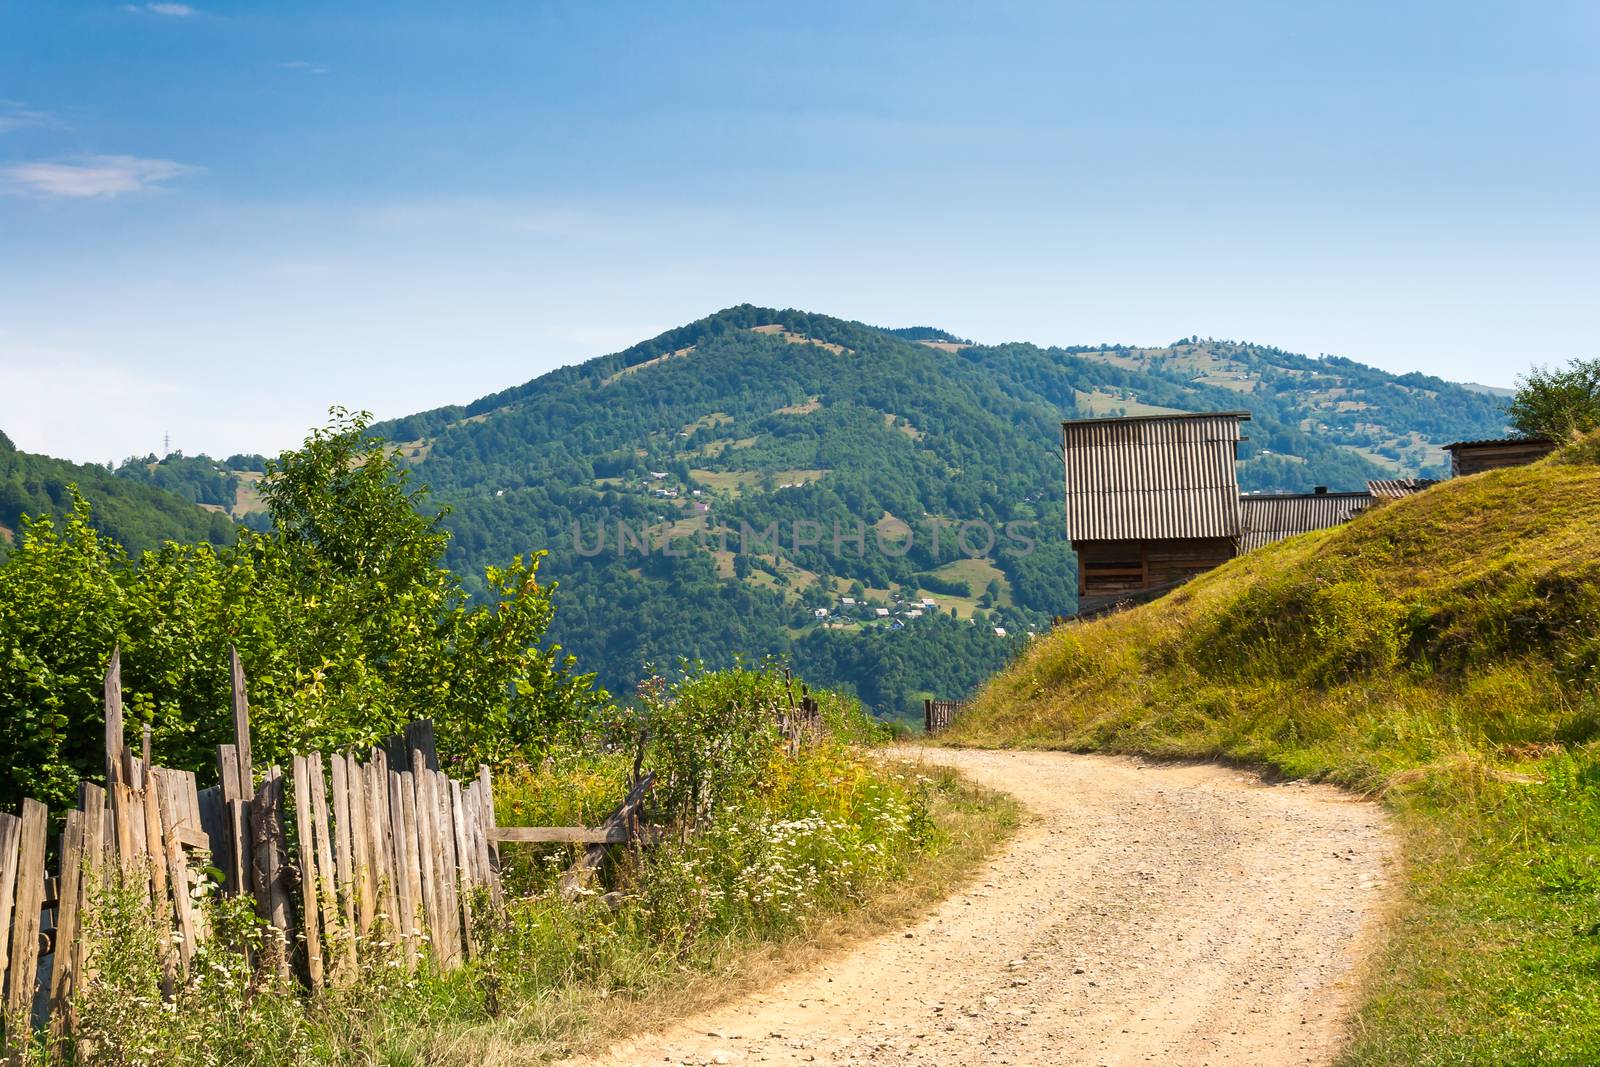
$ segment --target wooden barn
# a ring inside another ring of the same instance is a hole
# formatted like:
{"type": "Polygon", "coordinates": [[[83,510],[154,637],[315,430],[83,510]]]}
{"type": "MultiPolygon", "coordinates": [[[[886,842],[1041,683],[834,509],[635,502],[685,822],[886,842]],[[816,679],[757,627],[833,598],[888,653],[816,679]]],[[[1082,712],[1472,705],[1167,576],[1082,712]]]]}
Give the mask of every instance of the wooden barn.
{"type": "Polygon", "coordinates": [[[1240,502],[1235,466],[1236,448],[1248,411],[1074,420],[1063,423],[1067,535],[1078,557],[1079,616],[1115,604],[1150,598],[1237,555],[1241,531],[1240,502]]]}
{"type": "Polygon", "coordinates": [[[1554,451],[1556,444],[1553,440],[1538,438],[1510,438],[1456,442],[1445,446],[1451,457],[1452,476],[1460,477],[1500,468],[1526,465],[1544,457],[1554,451]]]}
{"type": "Polygon", "coordinates": [[[1328,492],[1326,487],[1318,487],[1314,492],[1302,494],[1251,494],[1240,497],[1241,529],[1240,552],[1245,553],[1277,541],[1300,534],[1341,525],[1374,503],[1374,495],[1369,492],[1328,492]]]}

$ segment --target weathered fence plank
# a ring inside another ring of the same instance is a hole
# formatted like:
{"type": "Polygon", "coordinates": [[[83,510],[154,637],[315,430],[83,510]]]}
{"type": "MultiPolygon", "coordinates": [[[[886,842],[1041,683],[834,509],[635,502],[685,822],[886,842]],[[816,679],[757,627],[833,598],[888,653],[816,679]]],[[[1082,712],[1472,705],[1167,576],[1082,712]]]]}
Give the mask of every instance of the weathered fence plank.
{"type": "Polygon", "coordinates": [[[44,900],[46,840],[48,824],[48,810],[44,804],[26,798],[23,802],[20,823],[10,958],[6,981],[6,1017],[11,1020],[25,1020],[30,1016],[37,984],[42,909],[44,900]]]}
{"type": "Polygon", "coordinates": [[[120,662],[120,645],[113,649],[104,680],[105,775],[108,786],[123,781],[123,769],[122,752],[124,744],[124,733],[120,662]]]}
{"type": "Polygon", "coordinates": [[[50,987],[53,1029],[57,1035],[71,1028],[72,998],[79,986],[74,966],[80,933],[82,894],[84,814],[74,809],[66,814],[62,833],[59,860],[59,904],[57,913],[50,987]]]}
{"type": "Polygon", "coordinates": [[[258,913],[269,922],[266,968],[286,983],[290,975],[290,951],[294,941],[289,895],[284,814],[284,779],[280,768],[274,766],[269,768],[249,807],[251,823],[251,879],[258,913]]]}
{"type": "MultiPolygon", "coordinates": [[[[583,893],[589,881],[602,864],[605,854],[605,846],[601,844],[588,844],[578,860],[558,880],[558,890],[564,899],[574,899],[583,893]]],[[[601,825],[605,828],[627,828],[642,805],[645,796],[654,785],[654,773],[647,773],[635,783],[622,803],[601,825]]]]}
{"type": "Polygon", "coordinates": [[[324,973],[320,934],[314,818],[315,812],[310,790],[310,773],[307,756],[294,756],[291,771],[299,860],[301,893],[299,915],[308,981],[313,993],[323,989],[324,973]]]}
{"type": "Polygon", "coordinates": [[[418,847],[415,796],[410,772],[390,771],[391,810],[394,820],[393,828],[397,875],[400,884],[402,932],[408,969],[414,968],[418,955],[418,939],[422,933],[420,918],[423,905],[422,886],[418,847]]]}
{"type": "Polygon", "coordinates": [[[338,892],[343,911],[344,933],[348,943],[347,960],[353,975],[356,964],[356,937],[358,929],[358,892],[356,882],[356,842],[360,837],[360,833],[352,834],[353,808],[357,806],[352,795],[351,765],[346,756],[336,753],[331,757],[332,803],[335,863],[338,879],[338,892]]]}
{"type": "Polygon", "coordinates": [[[243,796],[251,795],[254,787],[249,709],[244,671],[236,648],[230,646],[230,665],[234,735],[234,747],[238,770],[238,780],[243,796]]]}
{"type": "Polygon", "coordinates": [[[197,941],[198,929],[183,841],[186,809],[180,772],[155,767],[152,771],[152,785],[156,790],[165,849],[169,890],[180,938],[177,945],[179,961],[183,975],[189,974],[197,941]]]}
{"type": "Polygon", "coordinates": [[[443,965],[447,969],[457,965],[463,954],[461,909],[457,881],[456,849],[450,807],[450,791],[447,777],[436,771],[429,771],[429,789],[434,809],[434,827],[438,844],[437,876],[441,899],[440,921],[446,946],[443,965]]]}
{"type": "MultiPolygon", "coordinates": [[[[327,952],[326,963],[337,984],[342,984],[355,976],[344,968],[344,943],[349,937],[340,922],[338,891],[338,875],[331,842],[327,788],[323,759],[319,751],[308,757],[307,767],[311,777],[311,796],[314,807],[317,887],[321,911],[321,924],[327,952]]],[[[350,963],[354,962],[352,941],[350,963]]]]}
{"type": "Polygon", "coordinates": [[[10,934],[15,907],[15,894],[21,836],[21,820],[13,815],[0,813],[0,987],[3,987],[9,968],[10,934]]]}

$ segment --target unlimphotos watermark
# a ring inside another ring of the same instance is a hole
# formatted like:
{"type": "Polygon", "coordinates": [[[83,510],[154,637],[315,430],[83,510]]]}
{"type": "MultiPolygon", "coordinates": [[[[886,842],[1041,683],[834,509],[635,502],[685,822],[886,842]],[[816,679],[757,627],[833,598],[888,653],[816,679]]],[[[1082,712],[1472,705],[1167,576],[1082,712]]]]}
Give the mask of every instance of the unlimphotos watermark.
{"type": "Polygon", "coordinates": [[[588,525],[575,521],[572,527],[572,548],[579,557],[594,558],[604,554],[681,557],[694,550],[728,552],[738,555],[774,554],[785,549],[795,555],[804,550],[830,548],[833,556],[865,557],[870,549],[892,558],[904,557],[921,543],[937,561],[948,554],[977,559],[987,557],[1002,548],[1013,556],[1028,556],[1036,549],[1033,520],[1013,520],[999,525],[980,519],[961,521],[929,517],[923,520],[920,541],[915,527],[903,522],[868,524],[859,520],[848,524],[800,519],[784,523],[776,521],[758,529],[741,519],[737,531],[726,525],[674,534],[670,525],[621,521],[588,525]]]}

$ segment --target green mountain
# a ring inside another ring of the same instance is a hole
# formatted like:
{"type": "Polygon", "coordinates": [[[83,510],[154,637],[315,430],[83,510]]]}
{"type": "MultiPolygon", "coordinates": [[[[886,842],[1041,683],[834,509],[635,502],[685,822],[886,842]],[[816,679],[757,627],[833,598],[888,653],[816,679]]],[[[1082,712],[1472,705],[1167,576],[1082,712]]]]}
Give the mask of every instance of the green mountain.
{"type": "Polygon", "coordinates": [[[1504,398],[1421,375],[1394,376],[1344,359],[1313,359],[1255,345],[1189,338],[1164,348],[974,345],[933,327],[889,330],[808,313],[740,305],[620,352],[561,369],[472,403],[425,412],[378,426],[451,509],[451,565],[470,577],[521,552],[549,550],[541,576],[561,582],[556,636],[613,690],[625,693],[651,665],[670,668],[681,656],[721,664],[735,654],[789,653],[810,678],[852,686],[883,712],[903,712],[925,692],[958,696],[1010,659],[1021,636],[1074,609],[1074,562],[1062,536],[1058,421],[1064,417],[1157,411],[1248,408],[1253,414],[1239,469],[1244,489],[1361,488],[1368,477],[1439,473],[1444,442],[1502,432],[1504,398]]]}
{"type": "MultiPolygon", "coordinates": [[[[1166,347],[978,345],[934,327],[887,329],[801,312],[740,305],[617,353],[558,370],[464,406],[438,408],[377,426],[449,508],[450,564],[480,589],[484,568],[536,550],[549,552],[540,576],[561,583],[554,635],[613,691],[624,694],[652,667],[668,669],[684,657],[723,665],[735,655],[789,654],[810,679],[853,688],[881,713],[906,714],[926,695],[960,696],[1005,664],[1029,634],[1075,608],[1075,564],[1064,538],[1058,420],[1095,415],[1248,408],[1252,413],[1238,471],[1246,490],[1360,489],[1368,478],[1444,472],[1443,443],[1504,431],[1504,396],[1420,375],[1393,375],[1340,358],[1313,359],[1258,345],[1189,337],[1166,347]]],[[[172,490],[249,525],[264,521],[256,493],[260,456],[132,458],[117,469],[121,480],[172,490]]]]}
{"type": "Polygon", "coordinates": [[[94,506],[94,525],[136,555],[167,541],[224,543],[232,541],[234,524],[220,511],[197,507],[193,496],[117,476],[103,465],[81,464],[16,450],[10,439],[0,432],[0,562],[5,559],[20,532],[23,515],[60,517],[71,510],[70,485],[75,484],[94,506]]]}

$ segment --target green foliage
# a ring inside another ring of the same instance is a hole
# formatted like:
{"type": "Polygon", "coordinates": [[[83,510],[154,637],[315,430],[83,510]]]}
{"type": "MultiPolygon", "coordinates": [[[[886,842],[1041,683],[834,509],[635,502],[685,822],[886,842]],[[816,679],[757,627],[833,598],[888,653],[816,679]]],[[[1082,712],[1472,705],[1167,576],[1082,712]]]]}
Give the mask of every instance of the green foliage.
{"type": "Polygon", "coordinates": [[[1320,584],[1311,596],[1311,633],[1323,653],[1324,670],[1329,677],[1343,677],[1360,673],[1384,673],[1395,665],[1405,638],[1405,624],[1409,614],[1405,606],[1390,598],[1376,582],[1368,577],[1320,584]]]}
{"type": "Polygon", "coordinates": [[[913,621],[901,630],[875,628],[860,634],[827,630],[811,631],[795,643],[793,657],[802,670],[825,686],[849,689],[880,715],[920,721],[922,695],[930,691],[943,699],[957,699],[967,694],[1011,660],[1021,639],[997,637],[988,626],[976,625],[938,612],[913,621]]]}
{"type": "Polygon", "coordinates": [[[1564,368],[1536,367],[1519,379],[1517,392],[1510,404],[1509,413],[1511,424],[1523,435],[1561,441],[1600,428],[1600,359],[1577,359],[1564,368]]]}
{"type": "Polygon", "coordinates": [[[918,587],[937,594],[962,597],[971,597],[972,591],[969,582],[945,578],[937,574],[925,572],[916,575],[913,580],[918,587]]]}
{"type": "Polygon", "coordinates": [[[248,675],[255,749],[260,764],[314,748],[336,749],[370,744],[417,717],[434,718],[442,750],[463,759],[501,760],[518,751],[535,752],[593,716],[606,699],[544,635],[553,617],[552,587],[538,582],[538,557],[487,570],[484,603],[473,604],[440,559],[447,539],[435,518],[414,510],[424,501],[379,442],[366,438],[364,417],[337,412],[331,426],[270,465],[265,490],[276,526],[268,533],[242,532],[233,547],[167,545],[136,563],[93,529],[88,504],[80,498],[62,529],[46,519],[27,526],[19,552],[0,572],[0,745],[17,754],[0,786],[0,808],[27,794],[57,806],[70,799],[78,779],[98,776],[104,763],[100,682],[112,647],[120,642],[129,730],[151,724],[156,758],[165,764],[211,773],[216,745],[230,739],[228,648],[236,645],[248,675]]]}
{"type": "Polygon", "coordinates": [[[252,962],[265,949],[264,928],[248,898],[219,899],[213,883],[204,882],[195,902],[211,934],[199,945],[187,980],[175,982],[170,998],[163,991],[162,950],[145,893],[113,872],[107,886],[92,887],[84,918],[84,937],[93,944],[93,979],[74,1001],[77,1023],[72,1049],[86,1062],[101,1065],[147,1065],[172,1063],[221,1066],[246,1062],[267,1048],[279,1063],[301,1062],[314,1058],[320,1036],[295,993],[259,980],[252,962]]]}
{"type": "Polygon", "coordinates": [[[650,766],[659,775],[652,802],[670,821],[690,825],[733,806],[753,791],[778,750],[780,717],[787,708],[783,678],[773,669],[709,671],[696,667],[670,688],[658,680],[640,688],[643,717],[641,727],[648,733],[650,766]]]}
{"type": "Polygon", "coordinates": [[[119,477],[156,486],[199,504],[206,504],[230,510],[236,502],[239,479],[235,473],[205,456],[187,457],[180,453],[172,453],[160,461],[152,454],[141,457],[129,457],[114,471],[119,477]]]}
{"type": "Polygon", "coordinates": [[[38,797],[54,807],[74,795],[78,780],[103,768],[103,732],[98,732],[103,674],[128,598],[120,578],[129,571],[125,555],[91,526],[87,506],[80,498],[58,532],[52,519],[42,518],[25,525],[21,549],[0,570],[0,747],[7,755],[0,784],[0,809],[11,810],[22,796],[38,797]]]}

